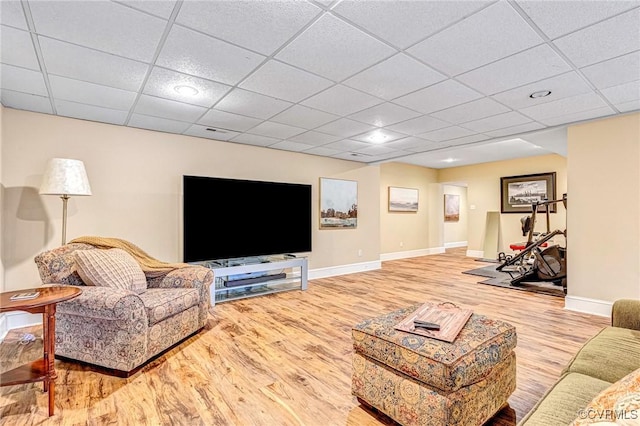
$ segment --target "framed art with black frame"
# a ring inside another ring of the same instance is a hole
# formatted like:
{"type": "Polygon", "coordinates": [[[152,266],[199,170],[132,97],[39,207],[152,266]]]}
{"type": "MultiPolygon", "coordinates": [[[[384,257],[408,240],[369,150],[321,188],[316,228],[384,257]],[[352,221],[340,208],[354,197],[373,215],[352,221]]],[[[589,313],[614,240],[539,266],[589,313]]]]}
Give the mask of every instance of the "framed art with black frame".
{"type": "MultiPolygon", "coordinates": [[[[543,173],[505,177],[501,177],[501,213],[526,213],[531,212],[532,204],[537,201],[551,200],[555,200],[556,196],[556,172],[543,173]]],[[[539,206],[537,212],[544,212],[547,207],[551,213],[556,213],[557,207],[555,203],[548,206],[539,206]]]]}

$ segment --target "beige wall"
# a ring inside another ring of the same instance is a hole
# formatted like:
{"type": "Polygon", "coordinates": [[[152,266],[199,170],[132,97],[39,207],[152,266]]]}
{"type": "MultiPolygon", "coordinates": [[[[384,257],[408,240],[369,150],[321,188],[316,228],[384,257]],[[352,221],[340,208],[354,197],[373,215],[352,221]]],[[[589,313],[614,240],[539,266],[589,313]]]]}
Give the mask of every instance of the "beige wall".
{"type": "Polygon", "coordinates": [[[429,231],[429,218],[430,194],[433,190],[430,185],[436,182],[437,170],[405,164],[395,163],[380,164],[380,184],[379,188],[380,204],[380,253],[391,253],[416,250],[421,250],[433,247],[430,242],[429,231]],[[418,189],[419,199],[418,212],[389,212],[388,207],[388,191],[390,186],[418,189]]]}
{"type": "Polygon", "coordinates": [[[607,301],[613,301],[619,298],[640,298],[640,113],[572,126],[568,130],[568,186],[570,192],[568,202],[568,238],[567,263],[569,280],[568,295],[607,301]]]}
{"type": "MultiPolygon", "coordinates": [[[[38,190],[46,162],[53,157],[77,158],[85,162],[93,193],[91,197],[72,197],[69,202],[67,240],[84,235],[96,235],[122,238],[134,242],[154,257],[168,261],[181,261],[181,178],[185,174],[313,184],[313,252],[309,257],[311,269],[379,260],[380,198],[379,190],[380,172],[378,166],[367,166],[360,163],[144,130],[35,113],[6,108],[3,112],[2,167],[2,183],[5,189],[3,204],[4,227],[2,237],[6,286],[8,290],[26,288],[41,283],[32,259],[38,252],[60,245],[62,202],[57,196],[39,196],[38,190]],[[359,214],[358,227],[352,230],[318,230],[318,186],[320,177],[344,178],[358,181],[359,214]]],[[[218,200],[203,200],[202,208],[216,209],[218,200]]]]}
{"type": "Polygon", "coordinates": [[[5,234],[4,229],[4,183],[2,170],[3,148],[3,135],[4,131],[3,120],[3,116],[5,109],[1,104],[0,107],[0,292],[5,291],[5,284],[4,261],[3,251],[4,241],[2,237],[5,234]]]}
{"type": "MultiPolygon", "coordinates": [[[[567,159],[558,155],[546,155],[540,156],[460,167],[440,169],[438,175],[438,180],[443,183],[450,182],[462,182],[467,184],[467,211],[460,214],[468,214],[468,230],[467,237],[469,251],[482,251],[484,238],[486,213],[490,211],[500,212],[500,177],[549,172],[556,172],[556,194],[559,199],[567,190],[567,159]]],[[[514,242],[524,241],[521,231],[520,219],[527,214],[500,214],[500,227],[499,250],[509,252],[509,245],[514,242]]],[[[558,229],[564,230],[566,226],[566,210],[559,204],[558,213],[551,215],[551,230],[558,229]]],[[[537,223],[536,230],[546,230],[546,221],[541,217],[537,223]]],[[[564,238],[557,243],[564,245],[564,238]]]]}
{"type": "Polygon", "coordinates": [[[459,243],[467,242],[468,211],[467,202],[467,188],[462,186],[450,185],[443,185],[444,194],[459,195],[460,211],[459,220],[455,222],[443,222],[443,232],[444,244],[459,243]]]}

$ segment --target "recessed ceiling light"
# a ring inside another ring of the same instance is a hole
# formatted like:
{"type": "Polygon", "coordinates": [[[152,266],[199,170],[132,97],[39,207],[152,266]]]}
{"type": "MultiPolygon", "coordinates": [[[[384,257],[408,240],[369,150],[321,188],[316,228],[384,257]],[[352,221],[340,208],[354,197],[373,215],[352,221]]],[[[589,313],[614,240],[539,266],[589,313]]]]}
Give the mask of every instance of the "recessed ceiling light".
{"type": "Polygon", "coordinates": [[[543,91],[538,91],[531,94],[530,95],[529,97],[532,98],[540,98],[548,96],[551,94],[551,91],[547,90],[541,90],[543,91]]]}
{"type": "Polygon", "coordinates": [[[193,87],[185,85],[179,85],[174,87],[174,90],[180,94],[186,96],[194,96],[199,93],[198,90],[193,87]]]}
{"type": "Polygon", "coordinates": [[[450,158],[448,158],[441,160],[443,162],[450,163],[454,162],[459,161],[458,159],[449,157],[450,158]]]}
{"type": "Polygon", "coordinates": [[[380,131],[375,131],[369,135],[367,139],[374,143],[383,143],[388,139],[388,135],[386,135],[380,131]]]}

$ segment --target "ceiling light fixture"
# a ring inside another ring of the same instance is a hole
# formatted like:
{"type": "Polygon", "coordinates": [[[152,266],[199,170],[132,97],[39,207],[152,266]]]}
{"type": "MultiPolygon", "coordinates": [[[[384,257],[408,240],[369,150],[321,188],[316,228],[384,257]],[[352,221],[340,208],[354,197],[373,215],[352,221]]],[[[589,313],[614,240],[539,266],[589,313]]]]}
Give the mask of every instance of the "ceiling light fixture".
{"type": "Polygon", "coordinates": [[[388,139],[388,135],[386,135],[380,131],[374,131],[368,138],[371,142],[376,143],[383,143],[388,139]]]}
{"type": "Polygon", "coordinates": [[[452,158],[451,157],[441,160],[443,162],[450,163],[458,161],[458,159],[452,158]]]}
{"type": "Polygon", "coordinates": [[[193,87],[185,85],[179,85],[174,87],[174,90],[180,94],[186,96],[194,96],[199,93],[198,90],[193,87]]]}
{"type": "Polygon", "coordinates": [[[547,90],[543,90],[541,91],[533,92],[529,97],[534,99],[536,98],[540,98],[548,96],[551,94],[551,91],[547,90]]]}

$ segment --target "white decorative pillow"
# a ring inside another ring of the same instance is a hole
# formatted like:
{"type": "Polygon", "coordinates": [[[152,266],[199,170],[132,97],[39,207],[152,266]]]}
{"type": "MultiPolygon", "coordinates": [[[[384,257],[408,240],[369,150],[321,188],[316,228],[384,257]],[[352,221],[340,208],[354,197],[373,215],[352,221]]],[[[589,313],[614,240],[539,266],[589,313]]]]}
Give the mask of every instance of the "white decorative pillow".
{"type": "Polygon", "coordinates": [[[86,285],[99,286],[131,290],[138,294],[146,291],[147,284],[145,275],[137,261],[129,254],[125,251],[114,247],[113,249],[81,250],[74,252],[77,265],[77,271],[80,276],[86,285]]]}

